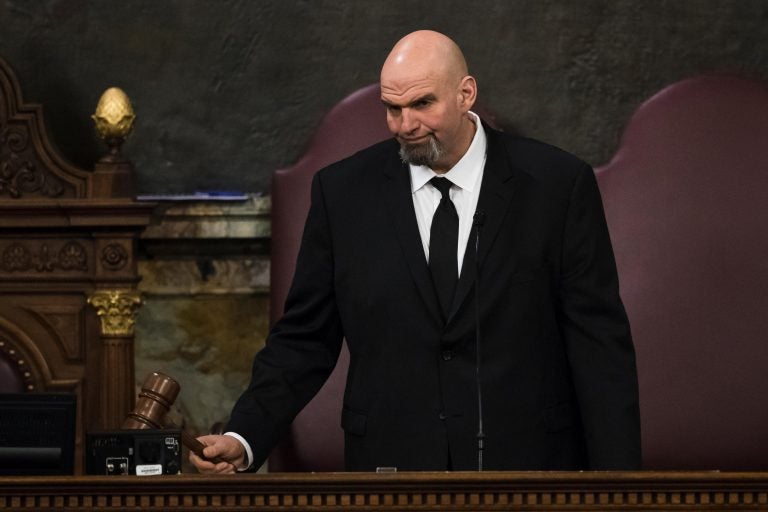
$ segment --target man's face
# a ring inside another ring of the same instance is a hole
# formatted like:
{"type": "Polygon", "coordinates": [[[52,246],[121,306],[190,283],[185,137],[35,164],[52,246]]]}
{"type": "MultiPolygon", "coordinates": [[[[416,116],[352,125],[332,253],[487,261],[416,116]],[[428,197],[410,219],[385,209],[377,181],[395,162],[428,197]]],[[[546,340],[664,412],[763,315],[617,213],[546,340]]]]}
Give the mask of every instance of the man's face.
{"type": "Polygon", "coordinates": [[[464,113],[459,93],[459,84],[449,84],[434,77],[390,79],[382,75],[381,89],[382,101],[387,108],[387,121],[389,129],[401,145],[401,157],[409,163],[416,165],[425,165],[437,171],[446,171],[455,163],[454,158],[457,152],[461,152],[466,148],[460,147],[460,130],[464,113]]]}

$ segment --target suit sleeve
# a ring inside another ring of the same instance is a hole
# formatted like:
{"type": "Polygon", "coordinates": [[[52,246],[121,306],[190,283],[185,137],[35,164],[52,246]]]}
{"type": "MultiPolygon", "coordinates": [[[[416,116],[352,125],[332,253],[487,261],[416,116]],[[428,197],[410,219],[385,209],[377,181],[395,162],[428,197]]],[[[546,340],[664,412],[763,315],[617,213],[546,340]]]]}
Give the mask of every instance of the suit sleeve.
{"type": "Polygon", "coordinates": [[[287,297],[284,315],[271,330],[265,346],[255,357],[250,384],[235,404],[227,429],[245,437],[251,447],[257,467],[263,462],[286,431],[293,419],[320,389],[334,368],[341,349],[342,329],[334,293],[334,264],[331,237],[320,177],[318,173],[313,179],[310,209],[305,226],[293,281],[287,297]]]}
{"type": "Polygon", "coordinates": [[[576,389],[586,442],[590,469],[609,470],[628,470],[639,469],[641,464],[639,402],[635,355],[628,320],[620,298],[617,271],[598,187],[592,169],[585,165],[575,180],[571,191],[566,222],[563,236],[560,297],[562,311],[561,324],[576,389]]]}

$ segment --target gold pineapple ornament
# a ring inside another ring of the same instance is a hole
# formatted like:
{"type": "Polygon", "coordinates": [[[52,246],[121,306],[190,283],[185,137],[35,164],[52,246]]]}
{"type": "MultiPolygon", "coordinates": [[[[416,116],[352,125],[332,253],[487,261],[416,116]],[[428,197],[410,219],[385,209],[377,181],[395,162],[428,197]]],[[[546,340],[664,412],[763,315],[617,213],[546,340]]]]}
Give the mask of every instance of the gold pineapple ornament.
{"type": "Polygon", "coordinates": [[[111,87],[104,92],[98,102],[95,113],[91,116],[95,123],[98,136],[104,140],[109,148],[109,153],[101,160],[115,162],[124,161],[120,151],[121,146],[132,130],[135,118],[134,110],[128,97],[122,89],[115,87],[111,87]]]}

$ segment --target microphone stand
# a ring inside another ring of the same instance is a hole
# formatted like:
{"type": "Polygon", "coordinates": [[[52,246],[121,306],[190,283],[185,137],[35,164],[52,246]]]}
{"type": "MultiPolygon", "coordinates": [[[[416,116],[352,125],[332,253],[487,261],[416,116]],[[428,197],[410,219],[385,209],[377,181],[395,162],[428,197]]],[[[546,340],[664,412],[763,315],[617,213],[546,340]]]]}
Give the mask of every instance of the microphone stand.
{"type": "Polygon", "coordinates": [[[478,471],[483,471],[483,456],[485,435],[483,425],[482,391],[481,374],[481,339],[480,316],[480,302],[479,298],[480,280],[479,241],[481,228],[485,220],[485,216],[484,212],[476,212],[473,218],[473,222],[475,229],[475,299],[475,327],[476,361],[475,370],[478,407],[478,424],[477,441],[478,471]]]}

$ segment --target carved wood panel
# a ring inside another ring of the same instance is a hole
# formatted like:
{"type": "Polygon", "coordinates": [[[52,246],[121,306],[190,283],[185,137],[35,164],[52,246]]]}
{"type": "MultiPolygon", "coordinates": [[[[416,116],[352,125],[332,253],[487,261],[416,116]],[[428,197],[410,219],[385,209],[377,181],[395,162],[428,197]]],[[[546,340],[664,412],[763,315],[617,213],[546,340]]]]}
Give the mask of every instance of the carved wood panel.
{"type": "Polygon", "coordinates": [[[81,450],[86,431],[119,427],[135,401],[132,318],[141,299],[131,302],[128,307],[102,309],[100,304],[89,300],[107,292],[122,297],[139,297],[135,287],[139,279],[135,257],[135,241],[148,222],[154,205],[138,203],[132,198],[131,163],[120,157],[105,157],[90,170],[76,168],[58,153],[48,139],[41,106],[24,103],[18,83],[10,66],[0,57],[0,296],[0,357],[13,364],[23,378],[26,391],[72,392],[78,395],[76,471],[82,468],[81,450]],[[128,326],[120,329],[105,329],[105,325],[128,326]]]}

